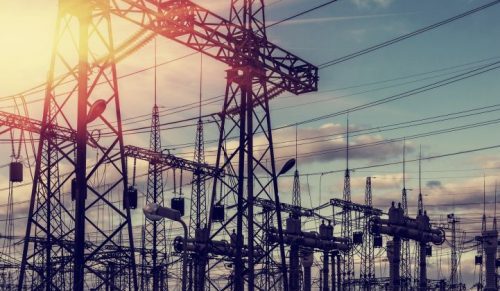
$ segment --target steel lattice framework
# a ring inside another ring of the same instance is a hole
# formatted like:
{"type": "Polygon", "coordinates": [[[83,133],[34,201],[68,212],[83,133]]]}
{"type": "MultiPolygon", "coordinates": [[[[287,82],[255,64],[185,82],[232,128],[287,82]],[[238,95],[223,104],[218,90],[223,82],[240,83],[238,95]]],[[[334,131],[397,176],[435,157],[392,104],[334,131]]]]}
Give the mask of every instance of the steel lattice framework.
{"type": "MultiPolygon", "coordinates": [[[[252,17],[263,11],[264,6],[260,0],[240,0],[231,2],[231,18],[227,20],[188,0],[172,0],[168,1],[146,0],[110,0],[110,7],[111,12],[136,24],[143,28],[151,30],[163,36],[216,59],[232,67],[239,67],[244,62],[251,63],[260,69],[265,74],[262,79],[267,86],[266,94],[277,90],[300,94],[316,91],[318,80],[318,69],[313,65],[268,41],[265,36],[264,18],[252,17]],[[240,38],[234,36],[250,34],[252,39],[252,43],[242,43],[240,38]],[[253,50],[253,54],[242,54],[241,50],[242,46],[253,50]],[[249,30],[250,23],[253,29],[249,30]],[[249,17],[244,16],[247,12],[249,17]]],[[[259,106],[259,102],[264,102],[269,96],[260,95],[251,103],[255,106],[259,106]]]]}
{"type": "Polygon", "coordinates": [[[351,290],[354,288],[352,280],[354,279],[354,247],[351,237],[352,235],[352,216],[350,204],[351,204],[351,186],[350,181],[349,158],[349,120],[347,117],[346,134],[346,169],[344,175],[343,200],[346,204],[342,207],[341,226],[341,237],[349,239],[349,243],[350,245],[348,250],[342,253],[341,257],[342,261],[341,268],[343,290],[351,290]]]}
{"type": "MultiPolygon", "coordinates": [[[[201,228],[206,227],[207,221],[206,190],[206,178],[203,170],[201,167],[194,171],[193,176],[191,200],[190,217],[190,234],[194,235],[195,230],[201,228]]],[[[194,161],[200,165],[205,164],[203,122],[200,117],[197,124],[194,155],[194,161]]]]}
{"type": "MultiPolygon", "coordinates": [[[[351,245],[349,250],[342,253],[342,271],[341,271],[343,280],[342,284],[343,286],[343,290],[352,290],[354,287],[351,281],[354,279],[354,258],[351,238],[352,232],[352,223],[351,208],[346,205],[342,209],[342,214],[341,223],[342,227],[341,232],[341,237],[350,239],[351,245]]],[[[351,202],[350,172],[350,170],[346,168],[344,179],[343,199],[347,204],[351,202]]]]}
{"type": "MultiPolygon", "coordinates": [[[[269,99],[285,91],[300,94],[317,90],[318,72],[316,67],[267,41],[265,33],[264,5],[262,1],[232,1],[230,19],[226,20],[189,1],[97,0],[92,1],[66,0],[60,2],[56,34],[40,132],[40,139],[26,236],[34,239],[25,239],[19,287],[29,279],[36,286],[59,290],[64,288],[56,278],[62,274],[76,291],[86,288],[138,288],[129,208],[124,210],[114,202],[127,187],[127,178],[115,65],[118,57],[124,57],[136,49],[131,47],[121,56],[117,55],[113,43],[110,13],[138,24],[142,30],[129,41],[138,47],[152,38],[149,31],[176,41],[230,65],[225,101],[221,115],[221,130],[216,168],[228,169],[235,175],[217,179],[229,191],[216,196],[215,182],[211,206],[217,201],[216,197],[237,202],[238,213],[220,226],[212,228],[211,237],[230,233],[229,228],[236,229],[236,246],[234,282],[237,289],[246,278],[251,291],[255,282],[261,286],[273,287],[287,281],[284,248],[282,244],[267,247],[264,255],[253,247],[264,242],[265,230],[259,222],[253,220],[253,197],[273,198],[277,206],[264,225],[270,225],[276,220],[281,235],[281,222],[269,109],[269,99]],[[98,140],[88,128],[87,112],[98,96],[106,102],[107,108],[96,120],[107,129],[106,139],[98,140]],[[74,176],[74,209],[57,199],[56,192],[69,187],[74,176]],[[104,165],[108,165],[105,173],[115,180],[102,189],[89,183],[104,165]],[[75,171],[56,182],[50,181],[56,170],[53,165],[65,163],[75,171]],[[52,129],[60,125],[76,133],[73,141],[55,139],[52,129]],[[253,153],[253,134],[262,132],[269,146],[258,154],[253,153]],[[226,138],[239,132],[240,145],[235,152],[226,151],[226,138]],[[61,208],[60,219],[48,219],[45,210],[52,202],[61,208]],[[92,144],[99,155],[97,162],[87,164],[87,144],[92,144]],[[96,220],[96,212],[103,209],[118,219],[113,222],[96,220]],[[248,231],[246,265],[243,261],[242,252],[244,226],[248,231]],[[85,232],[90,229],[98,234],[90,246],[86,244],[85,232]],[[54,268],[36,268],[40,264],[52,264],[52,258],[57,258],[54,268]],[[252,173],[257,170],[267,173],[268,178],[256,178],[252,173]],[[269,264],[256,271],[255,266],[263,261],[269,264]],[[77,108],[77,118],[72,118],[70,107],[77,108]],[[277,249],[281,250],[278,261],[272,253],[277,249]],[[283,277],[275,276],[273,269],[281,272],[283,277]],[[250,181],[245,192],[243,184],[245,180],[250,181]],[[40,247],[37,241],[51,241],[40,247]],[[264,276],[259,272],[265,269],[269,271],[264,276]],[[74,245],[62,242],[75,241],[74,245]],[[64,228],[58,233],[52,230],[64,228]],[[103,250],[112,250],[113,255],[103,250]]],[[[232,285],[234,281],[228,280],[224,285],[232,285]]]]}
{"type": "Polygon", "coordinates": [[[259,41],[266,39],[263,14],[264,4],[259,1],[237,1],[233,0],[230,13],[230,22],[245,29],[241,30],[230,28],[230,36],[237,40],[236,50],[232,60],[231,69],[228,70],[226,91],[220,127],[220,133],[216,165],[235,173],[236,179],[222,180],[215,181],[212,194],[211,209],[217,202],[217,184],[222,182],[226,190],[218,197],[236,204],[236,211],[221,226],[209,223],[212,238],[225,233],[229,235],[235,230],[234,241],[236,252],[233,259],[234,263],[233,278],[228,281],[228,285],[233,285],[235,290],[243,290],[245,285],[248,285],[248,290],[261,289],[271,290],[281,288],[282,283],[287,290],[285,253],[283,242],[269,247],[271,243],[266,238],[267,228],[269,220],[277,220],[280,236],[282,236],[280,204],[273,213],[267,212],[266,221],[254,214],[254,198],[270,199],[279,202],[274,154],[272,143],[271,122],[267,95],[268,85],[265,66],[258,65],[259,55],[261,54],[259,41]],[[258,152],[254,151],[254,135],[260,131],[264,136],[263,149],[258,152]],[[227,142],[232,137],[237,137],[240,145],[234,150],[228,149],[227,142]],[[239,108],[238,114],[228,115],[229,109],[239,108]],[[253,175],[258,171],[264,173],[264,177],[253,175]],[[245,245],[247,249],[246,256],[242,253],[245,245]],[[280,253],[277,257],[275,251],[279,248],[280,253]]]}
{"type": "MultiPolygon", "coordinates": [[[[410,290],[412,281],[411,278],[411,267],[410,244],[410,240],[403,238],[401,244],[401,261],[400,265],[401,287],[402,290],[410,290]]],[[[403,145],[403,187],[401,196],[402,202],[402,207],[405,216],[408,216],[408,198],[407,196],[405,164],[406,151],[405,142],[403,145]]]]}
{"type": "Polygon", "coordinates": [[[292,193],[292,205],[296,206],[298,208],[302,207],[301,206],[301,196],[300,181],[300,177],[298,169],[296,169],[294,173],[294,179],[292,193]]]}
{"type": "Polygon", "coordinates": [[[450,284],[450,290],[461,290],[458,273],[458,261],[457,250],[458,248],[456,236],[456,224],[460,222],[453,213],[448,215],[448,224],[451,225],[451,238],[450,245],[451,243],[450,270],[450,276],[449,280],[450,284]]]}
{"type": "MultiPolygon", "coordinates": [[[[373,289],[375,284],[375,264],[374,243],[374,239],[369,229],[370,225],[370,221],[372,214],[370,211],[364,211],[364,235],[365,239],[363,241],[361,259],[360,277],[362,289],[368,291],[373,289]]],[[[366,177],[365,200],[365,206],[369,207],[373,207],[372,198],[372,190],[371,177],[366,177]]]]}
{"type": "Polygon", "coordinates": [[[122,197],[122,191],[127,188],[127,175],[124,155],[120,154],[118,159],[110,158],[116,153],[123,153],[123,142],[120,109],[109,6],[104,2],[60,1],[53,50],[46,91],[31,199],[19,281],[19,290],[29,280],[33,289],[62,290],[71,286],[75,291],[87,288],[137,288],[133,240],[129,209],[125,209],[113,202],[118,197],[122,197]],[[106,140],[94,141],[99,157],[96,162],[87,164],[87,141],[94,139],[87,125],[95,119],[111,133],[106,140]],[[52,137],[52,127],[59,125],[76,132],[75,142],[52,137]],[[98,187],[91,182],[99,172],[104,164],[108,165],[106,173],[113,181],[107,187],[98,187]],[[90,116],[87,112],[97,100],[98,96],[105,102],[107,108],[100,116],[90,116]],[[73,188],[74,210],[58,196],[62,188],[73,188]],[[100,209],[115,217],[114,223],[97,219],[100,209]],[[57,167],[63,166],[74,169],[70,175],[60,179],[57,167]],[[86,231],[98,233],[91,247],[86,246],[86,231]],[[113,274],[108,274],[109,264],[113,264],[113,274]],[[107,249],[113,249],[113,255],[105,255],[107,249]],[[75,241],[70,246],[64,241],[75,241]],[[51,217],[51,213],[57,213],[58,217],[51,217]],[[53,207],[61,209],[54,212],[53,207]],[[53,181],[56,176],[60,181],[53,181]],[[104,57],[98,57],[104,52],[104,57]],[[56,76],[63,76],[56,80],[56,76]]]}
{"type": "MultiPolygon", "coordinates": [[[[142,290],[162,290],[166,287],[164,280],[160,280],[160,274],[166,270],[167,262],[167,245],[166,224],[165,220],[157,221],[152,221],[144,218],[143,242],[144,242],[143,248],[150,248],[151,252],[144,252],[142,256],[142,266],[143,268],[141,280],[141,286],[142,290]]],[[[152,159],[148,165],[148,174],[146,200],[146,204],[156,203],[164,207],[164,202],[163,165],[158,160],[152,159]]],[[[152,120],[150,136],[150,151],[157,153],[161,153],[161,147],[160,124],[159,112],[157,104],[155,102],[152,112],[152,120]]]]}

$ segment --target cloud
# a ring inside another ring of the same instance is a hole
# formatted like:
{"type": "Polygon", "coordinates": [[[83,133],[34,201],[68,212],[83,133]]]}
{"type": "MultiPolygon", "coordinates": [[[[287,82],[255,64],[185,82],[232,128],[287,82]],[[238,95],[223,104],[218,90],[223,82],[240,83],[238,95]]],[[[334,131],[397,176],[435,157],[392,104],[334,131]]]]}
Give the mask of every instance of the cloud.
{"type": "MultiPolygon", "coordinates": [[[[346,156],[346,152],[345,127],[340,124],[328,123],[316,128],[299,128],[298,133],[298,155],[299,163],[304,163],[319,162],[323,163],[338,160],[345,160],[346,156]]],[[[382,135],[359,135],[350,138],[349,158],[353,160],[367,160],[373,162],[385,161],[392,157],[401,155],[402,151],[402,143],[394,143],[388,142],[382,135]]],[[[295,129],[291,128],[284,130],[275,132],[274,138],[275,142],[276,155],[278,159],[295,155],[295,129]]],[[[408,153],[414,150],[411,144],[407,144],[408,153]]],[[[361,127],[352,124],[351,130],[355,130],[361,127]]]]}
{"type": "Polygon", "coordinates": [[[489,169],[500,169],[500,158],[496,155],[483,155],[475,157],[472,160],[473,163],[482,168],[486,170],[489,169]]]}
{"type": "Polygon", "coordinates": [[[443,184],[439,181],[435,180],[431,180],[426,183],[426,186],[429,188],[440,188],[442,185],[443,184]]]}
{"type": "Polygon", "coordinates": [[[352,0],[352,1],[357,7],[361,8],[380,7],[385,8],[389,6],[393,1],[394,0],[352,0]]]}
{"type": "MultiPolygon", "coordinates": [[[[400,190],[402,186],[402,182],[403,174],[401,173],[396,173],[392,174],[378,175],[372,177],[372,189],[381,190],[400,190]]],[[[360,189],[364,189],[366,182],[366,177],[351,177],[351,187],[360,189]]]]}

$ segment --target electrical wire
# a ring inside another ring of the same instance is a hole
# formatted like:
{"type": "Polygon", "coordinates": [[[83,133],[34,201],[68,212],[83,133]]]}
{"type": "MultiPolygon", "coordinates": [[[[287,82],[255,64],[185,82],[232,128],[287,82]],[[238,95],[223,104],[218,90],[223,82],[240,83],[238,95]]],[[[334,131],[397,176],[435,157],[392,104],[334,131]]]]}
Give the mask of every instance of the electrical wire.
{"type": "Polygon", "coordinates": [[[298,13],[296,14],[283,19],[270,24],[266,26],[266,29],[270,28],[288,21],[295,18],[302,16],[306,14],[324,7],[328,5],[338,1],[339,0],[332,0],[322,4],[306,10],[298,13]]]}
{"type": "Polygon", "coordinates": [[[383,48],[409,38],[423,33],[447,24],[478,12],[493,6],[500,3],[500,0],[496,0],[483,5],[460,14],[444,20],[419,29],[384,42],[378,44],[333,60],[329,61],[323,63],[318,66],[319,69],[324,69],[331,66],[344,62],[363,55],[376,50],[383,48]]]}

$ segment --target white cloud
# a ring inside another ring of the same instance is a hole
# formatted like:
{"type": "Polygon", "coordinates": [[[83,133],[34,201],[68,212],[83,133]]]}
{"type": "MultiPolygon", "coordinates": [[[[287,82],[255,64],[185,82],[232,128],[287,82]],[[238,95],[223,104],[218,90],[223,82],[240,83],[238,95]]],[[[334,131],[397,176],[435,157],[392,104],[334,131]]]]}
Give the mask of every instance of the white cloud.
{"type": "Polygon", "coordinates": [[[394,1],[392,0],[352,0],[353,3],[357,6],[361,8],[369,8],[375,6],[386,8],[387,7],[394,1]]]}

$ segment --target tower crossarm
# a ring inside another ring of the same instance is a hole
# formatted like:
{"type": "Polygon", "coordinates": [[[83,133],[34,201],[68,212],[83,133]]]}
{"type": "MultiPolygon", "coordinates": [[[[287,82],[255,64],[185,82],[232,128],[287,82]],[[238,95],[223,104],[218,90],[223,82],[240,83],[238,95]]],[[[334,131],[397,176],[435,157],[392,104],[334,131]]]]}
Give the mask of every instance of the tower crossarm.
{"type": "MultiPolygon", "coordinates": [[[[165,167],[172,168],[181,169],[192,172],[197,172],[201,171],[201,174],[212,177],[219,175],[224,175],[224,172],[218,170],[213,166],[206,164],[201,164],[185,159],[177,157],[171,154],[159,153],[151,150],[129,145],[130,146],[125,146],[125,155],[150,162],[156,162],[165,167]]],[[[42,134],[42,122],[38,120],[11,113],[0,111],[0,133],[4,132],[3,126],[7,129],[14,128],[32,132],[38,134],[42,134]]],[[[50,125],[45,133],[63,141],[75,142],[76,132],[73,130],[65,127],[50,125]]],[[[91,140],[93,139],[89,139],[89,145],[92,145],[91,140]]]]}
{"type": "Polygon", "coordinates": [[[331,201],[327,204],[336,207],[340,207],[344,209],[347,209],[352,211],[359,212],[374,216],[380,216],[383,214],[382,210],[369,206],[352,202],[347,201],[340,199],[334,198],[329,200],[331,201]]]}
{"type": "MultiPolygon", "coordinates": [[[[4,129],[1,127],[10,128],[14,128],[23,130],[39,134],[42,134],[42,122],[38,120],[16,114],[0,111],[0,133],[4,132],[4,129]]],[[[45,134],[53,136],[53,137],[67,141],[71,141],[76,142],[76,131],[68,128],[57,126],[51,125],[47,127],[45,134]]]]}
{"type": "Polygon", "coordinates": [[[200,164],[196,162],[181,158],[168,153],[155,152],[155,151],[134,146],[128,145],[124,147],[124,152],[125,156],[147,161],[151,163],[156,163],[162,166],[170,168],[180,169],[192,172],[201,172],[201,174],[212,177],[223,176],[224,174],[223,170],[219,170],[215,167],[207,164],[200,164]]]}
{"type": "Polygon", "coordinates": [[[294,94],[301,94],[316,91],[318,84],[318,68],[295,55],[270,42],[264,37],[224,18],[188,0],[159,1],[155,0],[114,0],[110,2],[110,10],[113,14],[130,21],[142,27],[153,31],[157,34],[175,41],[195,50],[203,53],[234,68],[249,65],[263,69],[266,81],[270,87],[277,87],[294,94]],[[253,46],[257,46],[257,56],[250,56],[243,51],[238,50],[242,41],[251,41],[253,46]]]}
{"type": "MultiPolygon", "coordinates": [[[[316,217],[327,221],[331,221],[331,219],[326,217],[321,216],[312,209],[307,208],[285,203],[280,203],[282,212],[293,214],[297,214],[302,217],[316,217]]],[[[257,205],[267,210],[275,210],[276,206],[274,201],[268,200],[269,199],[256,198],[254,201],[254,205],[257,205]]]]}

